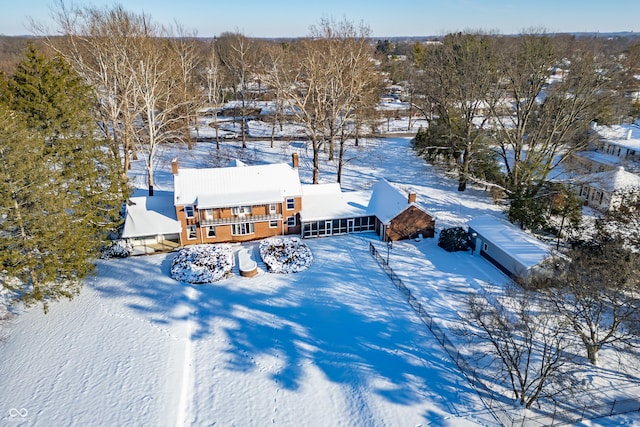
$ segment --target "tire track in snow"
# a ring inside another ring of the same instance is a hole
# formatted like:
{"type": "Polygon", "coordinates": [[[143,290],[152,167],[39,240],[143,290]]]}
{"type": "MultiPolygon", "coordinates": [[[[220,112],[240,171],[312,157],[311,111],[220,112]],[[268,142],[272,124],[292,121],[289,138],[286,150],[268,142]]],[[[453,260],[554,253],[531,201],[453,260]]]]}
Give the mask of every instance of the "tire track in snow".
{"type": "Polygon", "coordinates": [[[182,380],[179,397],[176,420],[176,427],[191,425],[188,419],[193,399],[195,375],[194,358],[193,351],[194,343],[192,337],[196,327],[196,322],[194,319],[195,312],[193,310],[193,306],[192,302],[197,300],[199,296],[199,292],[194,287],[189,285],[185,290],[185,294],[187,302],[177,308],[177,316],[184,315],[186,319],[185,332],[185,343],[183,359],[182,380]]]}

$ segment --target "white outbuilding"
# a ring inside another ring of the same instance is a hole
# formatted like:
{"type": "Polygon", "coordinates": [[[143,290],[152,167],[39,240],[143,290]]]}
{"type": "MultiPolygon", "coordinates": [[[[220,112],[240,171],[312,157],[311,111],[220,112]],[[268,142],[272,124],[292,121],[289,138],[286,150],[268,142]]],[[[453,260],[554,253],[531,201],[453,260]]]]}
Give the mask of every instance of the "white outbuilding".
{"type": "Polygon", "coordinates": [[[543,261],[552,256],[552,250],[548,245],[523,231],[507,221],[491,215],[484,215],[471,220],[467,223],[475,253],[485,258],[510,277],[527,277],[540,268],[543,261]]]}

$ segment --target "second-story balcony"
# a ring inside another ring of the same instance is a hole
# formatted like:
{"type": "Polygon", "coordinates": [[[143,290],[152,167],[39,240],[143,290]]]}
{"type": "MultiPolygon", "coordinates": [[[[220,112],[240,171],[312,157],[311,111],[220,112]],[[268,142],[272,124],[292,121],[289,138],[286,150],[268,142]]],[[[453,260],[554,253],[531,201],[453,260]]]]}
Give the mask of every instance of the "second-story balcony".
{"type": "Polygon", "coordinates": [[[246,215],[223,218],[207,219],[201,220],[200,225],[203,226],[212,226],[229,224],[244,223],[251,223],[271,221],[282,220],[282,214],[270,214],[266,215],[246,215]]]}

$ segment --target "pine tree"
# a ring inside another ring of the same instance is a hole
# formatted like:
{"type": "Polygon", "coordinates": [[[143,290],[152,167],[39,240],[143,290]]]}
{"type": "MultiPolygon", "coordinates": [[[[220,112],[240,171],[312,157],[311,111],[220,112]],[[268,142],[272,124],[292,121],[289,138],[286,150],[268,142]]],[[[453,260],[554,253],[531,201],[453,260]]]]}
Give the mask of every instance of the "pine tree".
{"type": "Polygon", "coordinates": [[[46,312],[49,303],[62,297],[71,298],[79,292],[82,278],[94,269],[93,261],[97,256],[108,234],[116,225],[123,193],[118,172],[119,168],[110,151],[104,148],[94,135],[94,123],[90,114],[93,103],[89,90],[61,58],[47,59],[31,45],[27,48],[24,59],[19,65],[15,74],[8,79],[6,95],[0,104],[0,264],[0,268],[6,276],[18,280],[5,280],[3,285],[13,290],[27,303],[42,303],[46,312]]]}

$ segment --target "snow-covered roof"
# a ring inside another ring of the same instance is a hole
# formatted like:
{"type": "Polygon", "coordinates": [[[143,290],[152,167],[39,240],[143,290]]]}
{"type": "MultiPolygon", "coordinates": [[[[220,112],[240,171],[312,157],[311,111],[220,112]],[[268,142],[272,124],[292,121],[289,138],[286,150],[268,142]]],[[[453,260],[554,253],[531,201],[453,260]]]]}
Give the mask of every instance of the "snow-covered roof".
{"type": "Polygon", "coordinates": [[[181,229],[180,223],[177,221],[176,212],[173,202],[173,197],[170,195],[158,195],[150,197],[145,196],[139,197],[131,197],[127,206],[127,211],[122,236],[124,238],[130,238],[180,233],[181,229]]]}
{"type": "Polygon", "coordinates": [[[398,188],[385,179],[382,179],[373,186],[370,200],[367,209],[372,214],[376,215],[382,223],[387,224],[394,218],[409,207],[414,206],[427,213],[424,209],[415,203],[409,203],[408,200],[409,193],[398,188]]]}
{"type": "Polygon", "coordinates": [[[356,191],[342,192],[339,183],[333,183],[329,184],[302,185],[303,197],[303,206],[300,215],[302,221],[316,221],[328,219],[336,219],[362,217],[373,214],[368,212],[367,208],[371,193],[370,191],[356,191]]]}
{"type": "Polygon", "coordinates": [[[640,176],[625,170],[624,167],[621,166],[615,169],[581,176],[576,179],[577,183],[582,183],[594,188],[610,193],[615,191],[630,190],[635,190],[640,189],[640,176]]]}
{"type": "Polygon", "coordinates": [[[488,242],[492,243],[515,259],[521,264],[527,268],[537,265],[551,254],[551,248],[544,243],[526,233],[507,221],[503,220],[491,215],[484,215],[475,218],[467,222],[467,225],[484,238],[488,242]]]}
{"type": "Polygon", "coordinates": [[[640,126],[627,124],[623,124],[621,125],[601,126],[597,125],[595,128],[599,136],[607,142],[619,146],[636,150],[640,150],[640,126]]]}
{"type": "Polygon", "coordinates": [[[191,168],[180,168],[178,174],[174,176],[174,202],[176,206],[180,206],[196,204],[201,208],[229,207],[242,205],[281,202],[285,198],[302,196],[302,190],[298,170],[287,164],[276,164],[236,167],[189,169],[191,168]]]}
{"type": "Polygon", "coordinates": [[[620,157],[605,153],[597,151],[584,151],[575,153],[575,156],[584,158],[592,162],[611,166],[615,166],[620,164],[624,159],[620,157]]]}

